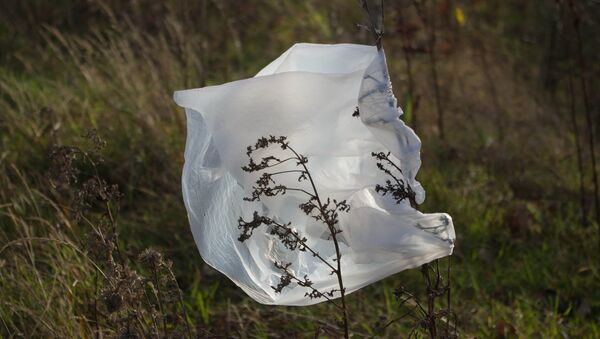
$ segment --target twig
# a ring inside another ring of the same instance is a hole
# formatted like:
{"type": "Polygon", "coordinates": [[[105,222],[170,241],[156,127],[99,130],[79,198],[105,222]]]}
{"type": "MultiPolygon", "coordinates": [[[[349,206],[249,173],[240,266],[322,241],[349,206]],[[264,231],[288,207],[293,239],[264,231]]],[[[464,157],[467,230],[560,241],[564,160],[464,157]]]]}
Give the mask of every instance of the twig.
{"type": "Polygon", "coordinates": [[[446,333],[446,337],[449,338],[450,326],[450,315],[452,314],[451,307],[451,256],[448,257],[447,276],[447,312],[446,333]]]}
{"type": "Polygon", "coordinates": [[[415,97],[414,90],[414,81],[412,71],[412,57],[413,49],[411,45],[410,33],[407,25],[402,19],[402,14],[400,14],[400,20],[403,25],[403,29],[401,30],[402,38],[400,42],[402,47],[403,52],[404,60],[406,64],[405,72],[408,80],[408,98],[411,104],[411,124],[414,131],[416,132],[418,127],[417,118],[416,112],[419,104],[419,99],[415,97]]]}
{"type": "Polygon", "coordinates": [[[247,172],[257,172],[280,165],[285,162],[296,159],[296,164],[301,170],[285,170],[268,173],[264,171],[253,187],[252,196],[243,198],[248,201],[260,200],[261,196],[275,196],[290,191],[297,191],[307,195],[310,199],[299,206],[306,214],[326,225],[334,244],[336,268],[306,243],[306,238],[302,237],[287,224],[281,224],[254,211],[253,221],[244,221],[241,217],[238,221],[238,227],[243,230],[238,240],[244,241],[252,236],[253,230],[262,225],[273,227],[271,234],[278,236],[281,242],[290,250],[308,251],[329,267],[337,277],[341,301],[341,305],[333,301],[335,289],[324,293],[313,287],[311,281],[305,276],[303,280],[292,274],[288,268],[292,263],[287,264],[275,262],[275,266],[285,273],[276,287],[271,287],[278,293],[294,280],[300,286],[311,289],[311,293],[307,293],[307,297],[316,298],[323,297],[341,310],[343,317],[345,339],[349,337],[349,330],[348,313],[345,300],[345,290],[342,277],[341,262],[342,256],[337,237],[341,231],[337,227],[339,211],[346,211],[350,208],[344,201],[338,202],[328,198],[326,202],[320,197],[313,178],[307,166],[308,159],[290,146],[285,137],[268,136],[259,138],[255,144],[247,147],[247,154],[250,162],[241,169],[247,172]],[[292,188],[278,184],[272,176],[292,173],[299,174],[298,181],[309,180],[312,192],[299,188],[292,188]],[[257,150],[267,148],[272,145],[278,145],[284,150],[291,152],[294,156],[281,160],[273,156],[263,157],[259,163],[255,162],[251,155],[257,150]]]}
{"type": "Polygon", "coordinates": [[[370,30],[374,37],[375,43],[377,50],[382,50],[382,39],[384,35],[384,1],[380,0],[380,5],[378,6],[371,7],[368,0],[362,0],[362,6],[369,18],[370,30]]]}
{"type": "Polygon", "coordinates": [[[572,80],[571,74],[569,74],[568,79],[570,116],[575,140],[576,156],[579,180],[579,186],[581,213],[581,225],[584,226],[587,224],[587,210],[585,202],[584,175],[584,171],[583,166],[581,145],[579,136],[579,132],[577,123],[575,107],[575,97],[572,80]]]}
{"type": "MultiPolygon", "coordinates": [[[[341,299],[343,312],[344,332],[345,338],[349,338],[349,333],[348,314],[345,299],[345,289],[343,283],[341,267],[341,254],[337,238],[337,232],[335,229],[334,221],[329,219],[324,209],[313,179],[306,166],[306,162],[300,161],[300,164],[304,169],[310,182],[317,202],[319,207],[319,210],[325,221],[328,227],[333,240],[336,254],[337,270],[334,272],[337,276],[340,289],[341,299]]],[[[299,155],[294,149],[288,146],[289,148],[299,160],[304,158],[299,155]]]]}
{"type": "Polygon", "coordinates": [[[433,84],[435,103],[437,114],[437,124],[440,135],[440,139],[444,140],[445,136],[444,127],[444,111],[441,102],[441,96],[439,87],[437,67],[437,61],[435,51],[436,36],[435,27],[435,16],[431,15],[431,20],[428,20],[425,10],[417,0],[412,1],[423,24],[428,31],[428,45],[430,72],[433,84]]]}
{"type": "Polygon", "coordinates": [[[597,172],[594,135],[594,128],[587,87],[584,74],[587,70],[585,60],[583,54],[583,44],[581,34],[580,23],[581,21],[573,0],[568,0],[568,2],[572,15],[574,29],[575,29],[576,40],[577,61],[579,65],[579,77],[583,96],[583,100],[585,111],[586,123],[589,136],[589,148],[592,165],[592,174],[594,186],[594,197],[596,217],[596,223],[600,224],[600,207],[599,188],[597,172]]]}

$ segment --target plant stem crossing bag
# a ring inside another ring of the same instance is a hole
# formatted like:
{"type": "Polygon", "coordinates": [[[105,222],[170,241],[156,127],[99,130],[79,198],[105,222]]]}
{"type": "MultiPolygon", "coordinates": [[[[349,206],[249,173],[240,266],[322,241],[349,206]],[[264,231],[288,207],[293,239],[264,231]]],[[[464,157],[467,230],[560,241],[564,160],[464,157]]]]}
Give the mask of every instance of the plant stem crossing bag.
{"type": "MultiPolygon", "coordinates": [[[[397,175],[413,190],[415,203],[422,203],[426,195],[416,176],[420,166],[420,138],[399,118],[402,113],[392,92],[384,52],[371,46],[349,44],[327,45],[302,43],[293,46],[253,77],[220,85],[174,92],[175,102],[186,110],[188,126],[182,182],[183,195],[195,241],[204,260],[210,265],[227,276],[256,301],[266,304],[289,305],[310,305],[323,300],[306,298],[306,288],[293,283],[277,293],[272,287],[278,284],[282,273],[273,262],[288,262],[297,277],[308,276],[317,290],[329,291],[338,287],[337,278],[325,264],[309,253],[287,249],[265,228],[257,228],[248,240],[239,242],[238,218],[251,218],[255,211],[290,224],[321,256],[331,262],[337,255],[324,225],[307,216],[297,206],[307,199],[300,191],[256,201],[245,201],[258,177],[240,169],[249,162],[246,150],[261,137],[286,136],[291,146],[308,159],[307,165],[320,196],[347,201],[350,211],[339,215],[341,268],[346,294],[396,273],[452,254],[455,238],[452,220],[446,213],[424,214],[413,208],[407,200],[397,201],[392,196],[379,194],[375,187],[389,180],[389,176],[378,168],[372,153],[388,152],[400,171],[397,175]],[[353,116],[358,107],[359,117],[353,116]]],[[[296,177],[281,177],[283,184],[298,185],[296,177]]]]}

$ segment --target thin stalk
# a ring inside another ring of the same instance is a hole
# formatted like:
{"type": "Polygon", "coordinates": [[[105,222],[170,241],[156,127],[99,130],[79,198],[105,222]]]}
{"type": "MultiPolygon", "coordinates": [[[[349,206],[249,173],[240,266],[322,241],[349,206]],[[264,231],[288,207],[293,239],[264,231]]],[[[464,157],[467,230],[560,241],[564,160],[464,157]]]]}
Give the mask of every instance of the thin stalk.
{"type": "Polygon", "coordinates": [[[447,338],[449,338],[450,328],[450,317],[452,313],[451,312],[451,279],[450,281],[451,275],[451,256],[448,257],[447,276],[447,313],[446,332],[445,334],[447,338]]]}
{"type": "Polygon", "coordinates": [[[100,338],[100,331],[98,319],[98,304],[97,306],[98,300],[98,271],[94,270],[95,274],[94,281],[95,290],[94,305],[94,319],[96,331],[95,336],[98,339],[100,338]]]}
{"type": "Polygon", "coordinates": [[[587,87],[584,74],[587,72],[585,61],[583,54],[583,44],[581,36],[580,21],[581,21],[573,0],[569,0],[568,2],[572,13],[573,25],[575,29],[576,40],[577,60],[579,67],[579,78],[581,86],[585,111],[586,123],[589,136],[589,147],[592,165],[592,174],[594,186],[594,197],[596,217],[596,223],[600,224],[600,211],[599,190],[595,152],[595,148],[593,124],[592,114],[591,112],[587,87]]]}
{"type": "Polygon", "coordinates": [[[419,309],[423,316],[427,316],[427,312],[424,308],[420,302],[418,298],[411,293],[407,291],[402,291],[402,293],[407,295],[409,297],[399,305],[403,305],[407,300],[413,300],[419,309]]]}
{"type": "MultiPolygon", "coordinates": [[[[436,58],[433,45],[435,42],[435,38],[432,38],[431,48],[429,53],[430,63],[430,70],[432,78],[434,89],[435,102],[436,106],[437,116],[437,123],[440,135],[440,139],[443,140],[445,139],[444,126],[444,113],[443,108],[441,104],[440,92],[438,82],[438,78],[436,62],[436,58]]],[[[435,35],[432,33],[432,37],[435,35]]]]}
{"type": "Polygon", "coordinates": [[[585,227],[587,217],[585,201],[584,176],[581,145],[579,137],[579,133],[576,116],[575,107],[575,98],[571,74],[569,74],[568,79],[569,96],[570,108],[570,115],[575,141],[576,155],[579,178],[580,203],[581,207],[581,225],[585,227]]]}
{"type": "Polygon", "coordinates": [[[187,333],[188,334],[188,338],[192,338],[192,333],[191,329],[189,325],[189,318],[187,312],[185,303],[183,298],[183,294],[175,275],[173,271],[167,265],[167,270],[177,289],[179,301],[181,305],[187,333]]]}
{"type": "Polygon", "coordinates": [[[337,276],[340,289],[342,305],[343,312],[344,332],[345,338],[349,338],[349,333],[348,314],[345,299],[345,289],[343,283],[341,271],[341,255],[338,242],[336,236],[335,230],[331,230],[334,228],[330,226],[330,232],[331,232],[335,247],[337,260],[337,276]]]}
{"type": "Polygon", "coordinates": [[[439,87],[437,65],[437,60],[435,52],[435,45],[436,41],[435,30],[435,16],[431,14],[431,18],[428,19],[424,9],[418,1],[414,0],[413,3],[415,5],[418,14],[425,27],[428,32],[428,49],[430,72],[433,84],[435,104],[437,115],[437,125],[440,135],[440,139],[444,140],[445,136],[444,129],[444,112],[443,107],[441,104],[441,96],[439,87]]]}
{"type": "MultiPolygon", "coordinates": [[[[335,301],[311,286],[305,286],[308,288],[317,293],[319,293],[319,295],[323,297],[329,302],[341,310],[343,310],[343,306],[338,305],[335,301]]],[[[286,272],[292,279],[301,284],[304,282],[304,281],[298,278],[294,275],[290,273],[286,270],[286,272]]]]}
{"type": "MultiPolygon", "coordinates": [[[[305,249],[309,251],[313,256],[318,258],[319,259],[325,264],[332,269],[333,273],[337,270],[335,268],[317,252],[310,248],[306,243],[300,236],[293,232],[289,233],[291,234],[295,237],[297,241],[303,245],[305,249]]],[[[281,228],[285,230],[289,230],[287,227],[274,221],[273,223],[276,227],[281,228]]]]}
{"type": "Polygon", "coordinates": [[[265,166],[264,169],[276,166],[286,162],[286,161],[293,160],[297,160],[297,158],[295,157],[290,157],[283,160],[277,160],[277,162],[273,164],[265,166]]]}
{"type": "Polygon", "coordinates": [[[165,336],[168,336],[167,328],[166,319],[162,302],[163,296],[160,286],[160,283],[158,278],[157,269],[156,265],[153,264],[153,266],[152,270],[155,286],[156,284],[158,304],[161,314],[163,329],[165,336]]]}
{"type": "Polygon", "coordinates": [[[369,18],[370,24],[370,29],[373,36],[375,40],[375,44],[378,51],[382,49],[382,39],[384,35],[384,21],[385,17],[383,7],[384,9],[384,1],[380,0],[379,7],[375,6],[372,8],[367,0],[362,0],[362,6],[369,18]]]}
{"type": "MultiPolygon", "coordinates": [[[[153,312],[151,317],[152,319],[152,330],[156,333],[158,334],[159,330],[158,331],[158,326],[156,322],[156,317],[155,319],[153,312]]],[[[146,301],[148,305],[152,305],[152,304],[148,295],[148,293],[145,288],[144,291],[144,295],[146,299],[146,301]]],[[[142,323],[142,325],[142,330],[144,327],[142,323]]]]}
{"type": "Polygon", "coordinates": [[[404,58],[406,65],[406,73],[408,81],[408,96],[410,100],[411,104],[411,124],[414,131],[417,132],[417,127],[418,127],[416,111],[417,106],[417,102],[414,93],[414,83],[412,71],[412,59],[410,53],[413,53],[409,49],[409,47],[403,44],[403,52],[404,58]]]}
{"type": "Polygon", "coordinates": [[[505,115],[503,111],[502,106],[499,101],[497,91],[493,77],[491,73],[491,68],[486,57],[486,50],[482,41],[477,41],[480,48],[480,55],[484,76],[485,76],[494,109],[498,131],[498,139],[501,144],[505,138],[505,122],[504,124],[505,115]]]}
{"type": "Polygon", "coordinates": [[[435,297],[436,293],[434,293],[431,283],[431,278],[429,274],[429,264],[424,264],[421,269],[426,282],[426,290],[428,305],[427,313],[425,321],[431,338],[437,338],[437,331],[436,324],[434,316],[435,316],[435,297]]]}
{"type": "Polygon", "coordinates": [[[309,196],[314,197],[314,195],[310,193],[305,190],[296,188],[290,188],[286,187],[285,190],[288,191],[296,191],[304,193],[308,195],[309,196]]]}
{"type": "Polygon", "coordinates": [[[382,329],[385,329],[394,323],[400,320],[401,320],[407,316],[412,316],[413,311],[419,306],[415,306],[406,312],[402,315],[394,319],[389,321],[387,324],[382,327],[382,329]]]}
{"type": "MultiPolygon", "coordinates": [[[[337,233],[333,224],[332,220],[329,219],[326,213],[317,190],[313,179],[306,165],[303,161],[299,161],[301,165],[306,173],[313,190],[314,194],[316,200],[321,214],[328,227],[334,243],[336,255],[337,269],[334,271],[338,279],[338,283],[340,288],[344,328],[344,337],[349,339],[349,331],[348,314],[345,299],[345,289],[343,283],[341,267],[341,257],[342,257],[336,235],[337,233]]],[[[289,148],[299,160],[303,159],[295,150],[288,145],[289,148]]]]}
{"type": "MultiPolygon", "coordinates": [[[[271,220],[265,224],[277,227],[275,234],[281,229],[285,231],[281,234],[277,233],[285,244],[290,245],[290,249],[294,249],[299,244],[302,251],[308,250],[313,256],[318,258],[332,270],[331,274],[335,274],[337,278],[340,292],[341,306],[332,299],[336,289],[329,291],[330,298],[313,287],[311,282],[298,278],[288,271],[288,267],[292,263],[286,264],[274,262],[276,267],[284,270],[287,278],[282,280],[278,286],[273,288],[276,292],[280,292],[282,288],[288,285],[291,279],[297,281],[299,285],[311,289],[313,293],[308,295],[312,298],[312,294],[325,298],[341,310],[344,324],[344,337],[349,339],[349,327],[347,306],[345,300],[345,288],[343,284],[341,265],[341,251],[336,235],[342,231],[336,228],[338,207],[342,206],[341,210],[346,210],[347,206],[344,201],[339,203],[334,200],[335,207],[329,212],[330,199],[324,204],[318,192],[313,178],[306,165],[307,158],[302,156],[285,142],[285,137],[276,138],[271,135],[270,139],[262,138],[254,147],[248,146],[247,155],[260,148],[264,148],[273,143],[279,143],[282,149],[290,151],[295,156],[282,160],[272,157],[263,158],[259,164],[254,163],[250,156],[250,164],[241,168],[245,171],[252,172],[279,165],[287,161],[297,159],[297,166],[301,166],[303,170],[283,170],[271,173],[264,173],[257,183],[258,187],[254,187],[253,200],[257,199],[266,192],[271,196],[288,191],[299,191],[310,197],[309,202],[299,205],[308,215],[316,208],[319,213],[311,216],[327,225],[329,231],[334,244],[336,256],[333,260],[338,262],[336,268],[306,244],[305,240],[287,227],[271,220]],[[300,173],[298,180],[308,179],[312,189],[312,193],[300,188],[290,188],[282,185],[278,185],[272,177],[278,174],[300,173]],[[276,185],[272,188],[265,188],[271,183],[276,185]],[[272,165],[268,162],[272,160],[276,161],[272,165]],[[290,233],[294,239],[295,241],[289,239],[290,233]]],[[[240,217],[240,227],[245,227],[243,221],[240,217]]],[[[245,240],[246,235],[240,237],[240,241],[245,240]]]]}

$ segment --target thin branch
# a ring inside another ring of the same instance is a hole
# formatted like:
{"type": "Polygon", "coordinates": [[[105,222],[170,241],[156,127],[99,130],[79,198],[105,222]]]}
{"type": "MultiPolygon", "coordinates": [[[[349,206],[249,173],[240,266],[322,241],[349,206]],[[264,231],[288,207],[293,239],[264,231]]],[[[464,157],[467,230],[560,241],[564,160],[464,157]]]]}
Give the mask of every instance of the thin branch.
{"type": "Polygon", "coordinates": [[[581,84],[587,129],[589,136],[589,148],[592,165],[592,175],[594,187],[594,197],[596,217],[596,222],[600,225],[600,206],[599,187],[596,162],[594,124],[591,111],[586,81],[584,74],[586,73],[587,69],[583,53],[583,45],[580,26],[581,22],[577,9],[573,0],[569,0],[568,3],[571,10],[576,39],[577,61],[579,65],[579,79],[581,84]]]}
{"type": "Polygon", "coordinates": [[[435,16],[432,15],[428,18],[423,7],[419,1],[413,0],[413,3],[422,22],[428,32],[428,47],[430,72],[433,84],[435,104],[437,113],[437,124],[440,135],[440,139],[444,140],[445,136],[444,129],[444,111],[441,102],[441,96],[439,87],[437,65],[437,61],[435,51],[436,38],[435,23],[435,16]]]}
{"type": "MultiPolygon", "coordinates": [[[[313,256],[318,258],[335,272],[336,272],[336,270],[328,261],[321,257],[321,255],[306,244],[306,241],[297,234],[295,232],[291,232],[296,239],[297,239],[299,243],[301,243],[303,247],[309,251],[313,256]]],[[[283,225],[273,221],[273,225],[277,227],[283,228],[287,230],[289,229],[283,225]]]]}
{"type": "Polygon", "coordinates": [[[412,313],[417,307],[418,306],[414,306],[414,307],[402,315],[390,321],[385,325],[381,328],[384,329],[385,329],[394,323],[400,320],[401,320],[407,316],[412,315],[412,313]]]}
{"type": "MultiPolygon", "coordinates": [[[[343,311],[344,310],[343,307],[336,303],[335,301],[313,287],[311,286],[302,286],[311,289],[313,292],[318,293],[319,296],[324,298],[333,305],[339,309],[343,311]]],[[[303,282],[303,281],[292,275],[291,275],[293,279],[297,281],[298,282],[303,282]]]]}
{"type": "Polygon", "coordinates": [[[301,280],[288,271],[289,264],[274,263],[276,267],[284,271],[279,284],[272,288],[278,293],[293,280],[297,281],[299,285],[310,289],[312,292],[306,295],[312,298],[324,297],[342,310],[345,334],[345,338],[349,337],[348,317],[345,299],[345,290],[341,270],[341,260],[342,256],[336,234],[342,232],[336,226],[339,211],[348,211],[349,207],[344,201],[338,202],[328,198],[325,203],[320,197],[313,178],[306,164],[309,160],[291,147],[284,136],[276,137],[271,135],[267,138],[263,137],[259,138],[255,144],[247,147],[247,154],[250,158],[248,165],[241,167],[245,172],[257,172],[293,159],[297,160],[297,166],[301,166],[303,170],[286,170],[270,173],[263,173],[259,178],[253,188],[252,197],[243,199],[251,201],[260,200],[261,195],[272,196],[284,194],[288,191],[297,191],[306,194],[309,198],[308,202],[300,204],[299,208],[308,215],[324,223],[328,229],[335,248],[337,269],[306,244],[306,238],[301,237],[297,232],[289,228],[289,224],[285,225],[276,222],[255,212],[252,221],[246,222],[241,217],[238,221],[238,228],[243,230],[238,240],[243,241],[252,236],[253,230],[263,224],[275,227],[271,234],[277,235],[284,245],[291,250],[298,249],[302,251],[307,250],[324,263],[332,270],[331,274],[336,274],[341,296],[341,306],[331,300],[336,289],[323,293],[314,288],[308,279],[301,280]],[[265,149],[273,145],[278,145],[284,150],[288,150],[293,153],[294,157],[287,158],[282,161],[272,156],[264,157],[257,165],[250,155],[258,149],[265,149]],[[273,175],[289,174],[291,173],[301,173],[297,181],[308,180],[312,189],[312,193],[301,188],[292,188],[279,184],[273,179],[273,175]],[[312,212],[316,209],[318,212],[317,216],[312,212]],[[332,201],[335,206],[330,208],[332,201]],[[275,160],[275,164],[268,163],[275,160]]]}

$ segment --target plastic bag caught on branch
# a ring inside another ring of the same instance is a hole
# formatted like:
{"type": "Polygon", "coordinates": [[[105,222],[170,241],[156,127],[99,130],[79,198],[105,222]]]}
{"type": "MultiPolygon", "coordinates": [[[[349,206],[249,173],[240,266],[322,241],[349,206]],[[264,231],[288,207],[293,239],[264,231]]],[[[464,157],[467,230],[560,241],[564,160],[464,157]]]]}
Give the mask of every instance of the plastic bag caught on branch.
{"type": "MultiPolygon", "coordinates": [[[[297,206],[307,199],[299,192],[289,191],[285,194],[256,201],[242,200],[250,195],[257,177],[241,170],[248,163],[247,146],[255,144],[260,137],[285,136],[290,145],[308,159],[307,167],[321,196],[347,201],[351,211],[339,215],[341,267],[346,294],[393,274],[451,254],[454,246],[455,234],[451,218],[445,213],[423,214],[412,207],[407,199],[398,202],[389,194],[384,195],[375,190],[391,178],[377,167],[378,160],[371,153],[388,152],[400,171],[396,174],[412,189],[416,203],[423,203],[425,192],[415,177],[421,164],[419,137],[398,118],[402,114],[393,95],[384,53],[371,46],[347,44],[332,45],[296,44],[252,78],[204,88],[179,91],[174,94],[175,102],[186,109],[188,128],[182,183],[183,195],[195,241],[205,261],[227,276],[259,303],[284,305],[310,305],[325,300],[306,298],[306,288],[293,283],[278,292],[271,288],[280,282],[281,272],[273,263],[290,262],[295,275],[301,277],[308,276],[316,289],[327,291],[337,288],[338,281],[329,268],[309,252],[290,251],[264,227],[255,229],[253,236],[243,242],[239,241],[238,218],[251,219],[254,212],[290,224],[319,255],[330,261],[336,257],[332,241],[328,239],[326,227],[305,214],[297,206]],[[359,117],[352,116],[358,107],[359,117]]],[[[284,184],[298,184],[295,177],[282,178],[284,184]]],[[[284,152],[276,149],[268,152],[284,152]]]]}

